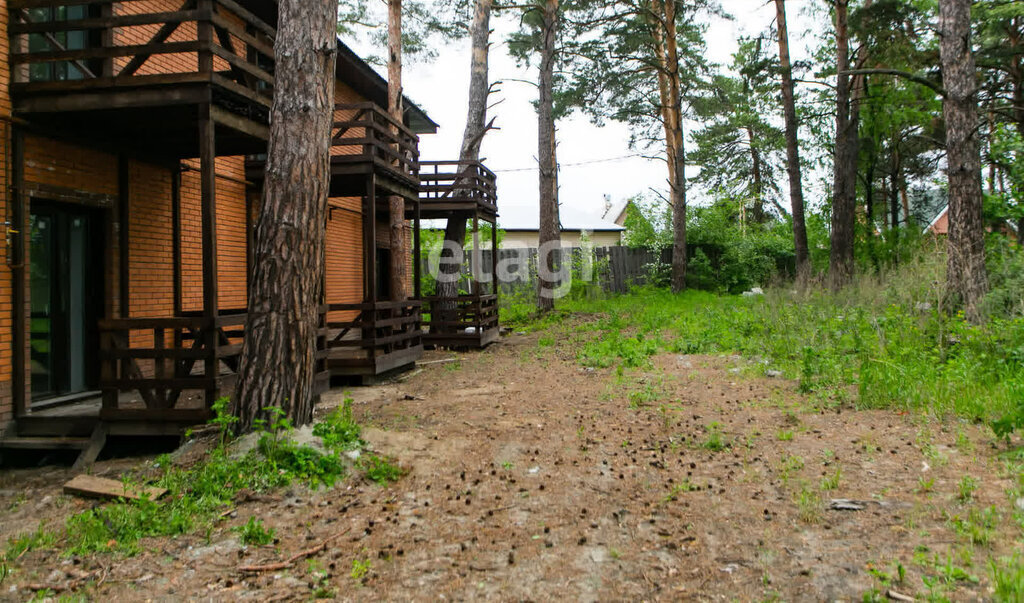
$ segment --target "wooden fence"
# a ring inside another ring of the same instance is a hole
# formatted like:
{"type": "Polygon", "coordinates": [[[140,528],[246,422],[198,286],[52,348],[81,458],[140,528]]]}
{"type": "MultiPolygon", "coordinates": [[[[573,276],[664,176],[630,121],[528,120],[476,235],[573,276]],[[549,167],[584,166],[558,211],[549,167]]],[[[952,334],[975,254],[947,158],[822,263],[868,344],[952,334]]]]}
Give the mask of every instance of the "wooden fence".
{"type": "MultiPolygon", "coordinates": [[[[631,286],[646,284],[659,261],[666,266],[671,260],[671,249],[666,249],[660,255],[649,250],[615,246],[594,248],[587,250],[580,248],[565,248],[556,252],[556,265],[566,266],[574,281],[582,284],[576,286],[610,293],[626,293],[631,286]]],[[[537,248],[514,248],[498,250],[499,294],[510,295],[534,292],[537,285],[537,248]]],[[[492,263],[492,249],[483,249],[478,254],[484,282],[489,282],[492,263]]],[[[469,250],[462,271],[463,286],[469,283],[474,263],[474,254],[469,250]]],[[[423,273],[428,281],[432,280],[430,258],[423,257],[423,273]]],[[[490,290],[489,285],[485,285],[485,290],[490,290]]]]}

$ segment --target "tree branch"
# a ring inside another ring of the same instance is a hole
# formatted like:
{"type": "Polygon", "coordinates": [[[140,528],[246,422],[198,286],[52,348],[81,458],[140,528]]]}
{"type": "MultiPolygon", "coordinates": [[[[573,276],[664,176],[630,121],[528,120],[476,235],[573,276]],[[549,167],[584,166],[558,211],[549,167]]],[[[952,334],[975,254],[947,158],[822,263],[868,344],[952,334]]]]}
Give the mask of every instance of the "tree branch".
{"type": "Polygon", "coordinates": [[[903,78],[931,89],[945,99],[947,95],[945,89],[937,83],[924,77],[911,73],[895,69],[881,68],[874,68],[870,69],[860,69],[848,70],[840,73],[851,75],[891,75],[903,78]]]}

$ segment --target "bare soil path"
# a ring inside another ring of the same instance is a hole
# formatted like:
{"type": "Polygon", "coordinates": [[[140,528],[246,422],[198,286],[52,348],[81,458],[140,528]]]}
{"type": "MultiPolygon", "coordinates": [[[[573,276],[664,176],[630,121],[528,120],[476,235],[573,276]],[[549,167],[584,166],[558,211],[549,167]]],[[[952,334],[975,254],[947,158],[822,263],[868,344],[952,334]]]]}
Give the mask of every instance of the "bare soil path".
{"type": "MultiPolygon", "coordinates": [[[[1012,484],[986,428],[894,412],[817,408],[788,380],[750,377],[739,358],[661,355],[646,370],[582,369],[565,347],[537,345],[537,336],[511,336],[483,353],[459,354],[460,362],[433,364],[402,382],[349,390],[372,449],[393,456],[410,473],[389,487],[351,480],[325,491],[294,490],[246,501],[207,534],[143,541],[143,553],[128,559],[100,556],[78,560],[45,550],[26,553],[0,588],[0,599],[25,600],[41,584],[110,600],[305,600],[332,596],[346,600],[498,599],[503,600],[857,600],[873,589],[923,597],[930,592],[954,600],[990,599],[986,559],[1006,555],[1020,546],[1020,527],[1014,523],[1006,493],[1012,484]],[[253,515],[275,528],[280,542],[264,547],[242,547],[232,529],[253,515]],[[322,549],[280,571],[239,572],[240,565],[278,562],[340,533],[322,549]],[[962,522],[973,513],[975,525],[989,506],[997,510],[977,539],[962,522]],[[860,510],[831,510],[831,499],[851,499],[860,510]]],[[[54,525],[91,503],[59,495],[67,469],[13,470],[0,475],[0,509],[6,510],[0,537],[33,529],[42,516],[54,525]]],[[[129,460],[100,462],[97,473],[118,473],[129,460]]],[[[319,413],[342,401],[335,391],[319,413]]]]}

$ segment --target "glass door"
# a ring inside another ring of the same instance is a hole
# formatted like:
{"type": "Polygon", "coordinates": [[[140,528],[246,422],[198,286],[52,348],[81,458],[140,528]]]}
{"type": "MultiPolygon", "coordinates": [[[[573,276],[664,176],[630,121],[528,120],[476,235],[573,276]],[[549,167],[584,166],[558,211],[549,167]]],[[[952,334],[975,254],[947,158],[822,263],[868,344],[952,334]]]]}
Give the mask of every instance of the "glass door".
{"type": "Polygon", "coordinates": [[[33,201],[30,216],[30,331],[31,387],[33,400],[88,391],[96,388],[98,373],[97,353],[98,345],[97,324],[102,308],[102,240],[101,221],[95,212],[83,208],[33,201]]]}

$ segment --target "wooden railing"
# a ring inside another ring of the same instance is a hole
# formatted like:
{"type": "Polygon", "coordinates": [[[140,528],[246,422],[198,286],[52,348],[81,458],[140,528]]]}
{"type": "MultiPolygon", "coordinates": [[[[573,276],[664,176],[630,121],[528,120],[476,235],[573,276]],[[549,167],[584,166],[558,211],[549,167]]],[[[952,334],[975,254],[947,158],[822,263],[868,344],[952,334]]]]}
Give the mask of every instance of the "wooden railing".
{"type": "MultiPolygon", "coordinates": [[[[242,344],[248,316],[244,310],[234,310],[211,319],[191,312],[177,317],[105,319],[99,322],[101,386],[103,394],[102,419],[188,420],[204,420],[215,396],[232,394],[237,377],[242,344]],[[119,392],[137,391],[144,407],[135,404],[123,405],[119,399],[119,392]],[[196,392],[203,392],[202,401],[196,401],[196,392]]],[[[324,325],[326,308],[321,308],[321,325],[317,338],[317,369],[322,387],[326,387],[326,329],[324,325]]]]}
{"type": "Polygon", "coordinates": [[[353,320],[327,321],[327,329],[331,335],[328,340],[328,364],[332,371],[378,373],[415,361],[422,350],[421,302],[411,300],[402,302],[387,301],[373,303],[336,303],[327,305],[328,312],[358,313],[353,320]]]}
{"type": "Polygon", "coordinates": [[[352,104],[338,104],[335,108],[336,117],[332,129],[332,163],[342,163],[371,162],[392,172],[396,176],[412,183],[417,183],[420,169],[418,143],[418,136],[403,124],[389,115],[379,106],[370,102],[352,104]]]}
{"type": "Polygon", "coordinates": [[[184,0],[179,9],[171,12],[155,12],[153,5],[134,0],[8,0],[11,61],[13,86],[26,92],[73,90],[118,86],[210,81],[269,106],[274,81],[273,62],[274,28],[233,0],[184,0]]]}
{"type": "Polygon", "coordinates": [[[424,325],[430,328],[425,340],[429,343],[441,345],[484,345],[496,338],[498,326],[498,296],[494,294],[485,294],[473,295],[461,295],[454,299],[431,296],[422,298],[424,305],[424,315],[429,315],[429,319],[424,321],[424,325]],[[454,304],[454,311],[444,311],[443,306],[450,307],[454,304]]]}
{"type": "Polygon", "coordinates": [[[441,209],[481,209],[489,213],[497,213],[497,200],[496,175],[479,161],[421,161],[420,166],[420,200],[422,210],[427,211],[434,208],[441,209]]]}

